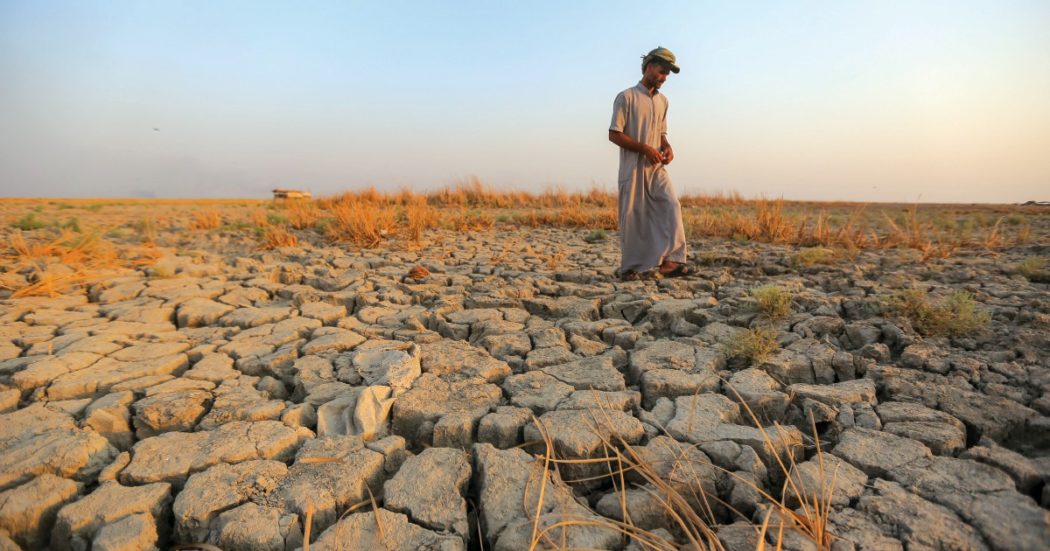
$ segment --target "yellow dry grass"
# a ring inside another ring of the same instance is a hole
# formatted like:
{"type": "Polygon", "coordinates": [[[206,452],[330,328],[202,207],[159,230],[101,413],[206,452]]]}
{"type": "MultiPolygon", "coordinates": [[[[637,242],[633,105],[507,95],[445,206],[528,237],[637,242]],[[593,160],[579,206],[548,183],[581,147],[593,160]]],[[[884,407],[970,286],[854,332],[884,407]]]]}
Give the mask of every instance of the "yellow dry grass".
{"type": "Polygon", "coordinates": [[[8,237],[8,248],[0,256],[8,273],[26,273],[25,285],[1,285],[12,293],[11,298],[31,296],[56,296],[76,287],[100,280],[107,273],[117,269],[134,267],[152,264],[160,256],[152,247],[118,247],[96,232],[76,233],[66,230],[53,238],[37,237],[28,241],[20,230],[12,233],[8,237]]]}
{"type": "Polygon", "coordinates": [[[298,239],[294,234],[282,227],[270,225],[266,225],[262,230],[260,244],[265,249],[272,249],[286,247],[294,247],[298,245],[298,239]]]}
{"type": "MultiPolygon", "coordinates": [[[[715,496],[706,494],[688,458],[676,453],[671,481],[638,449],[621,439],[611,438],[599,429],[598,416],[608,416],[609,407],[606,403],[599,410],[592,410],[592,430],[604,443],[604,456],[590,459],[563,459],[556,457],[554,443],[541,422],[534,417],[533,422],[540,432],[544,451],[537,461],[542,461],[536,510],[528,511],[529,489],[536,481],[530,479],[526,488],[525,513],[533,521],[529,551],[538,548],[567,549],[565,529],[575,526],[595,526],[615,531],[647,550],[672,551],[680,549],[679,545],[634,524],[627,509],[625,490],[629,484],[625,474],[632,473],[643,480],[646,486],[638,486],[654,497],[690,549],[725,551],[717,536],[712,503],[718,502],[735,514],[741,514],[715,496]],[[547,484],[564,484],[559,477],[551,475],[561,464],[599,463],[607,466],[607,473],[600,478],[608,478],[619,493],[622,521],[596,516],[590,518],[567,516],[549,524],[540,520],[547,484]]],[[[737,478],[736,483],[748,484],[765,499],[766,511],[762,525],[756,530],[758,538],[756,550],[765,550],[767,533],[771,526],[778,530],[773,544],[780,550],[786,532],[795,532],[810,541],[820,551],[830,551],[834,538],[828,530],[828,526],[837,473],[827,474],[818,435],[813,427],[819,469],[817,490],[806,489],[795,478],[796,459],[790,449],[778,449],[777,443],[743,399],[737,394],[736,399],[756,427],[761,431],[766,448],[770,450],[785,481],[782,490],[775,495],[747,480],[721,468],[726,475],[737,478]],[[801,505],[796,509],[790,508],[788,495],[801,505]]],[[[776,423],[772,430],[783,430],[776,423]]]]}
{"type": "MultiPolygon", "coordinates": [[[[419,246],[431,230],[472,231],[492,229],[554,227],[612,231],[617,230],[616,192],[596,186],[577,192],[553,185],[536,192],[498,190],[473,177],[455,185],[423,193],[405,189],[384,193],[371,187],[313,200],[273,201],[234,199],[0,199],[0,207],[16,213],[13,224],[32,213],[35,221],[58,227],[68,214],[47,211],[83,209],[82,219],[140,215],[142,205],[171,207],[163,210],[173,218],[166,224],[148,217],[135,224],[145,243],[155,243],[158,231],[186,219],[191,229],[281,226],[299,232],[298,239],[317,237],[331,242],[365,247],[396,246],[396,242],[419,246]]],[[[1009,205],[916,205],[833,202],[820,203],[744,197],[735,192],[684,195],[680,198],[688,237],[694,240],[714,238],[762,242],[848,252],[847,259],[861,250],[904,248],[917,250],[921,259],[944,258],[965,247],[994,251],[1046,238],[1046,209],[1009,205]]],[[[800,265],[820,259],[800,258],[800,265]]]]}
{"type": "Polygon", "coordinates": [[[305,230],[314,227],[320,215],[320,210],[313,202],[306,200],[289,200],[284,203],[285,213],[291,226],[295,229],[300,230],[305,230]]]}
{"type": "Polygon", "coordinates": [[[194,212],[190,223],[190,229],[197,230],[208,230],[218,228],[222,222],[221,214],[217,211],[213,210],[204,210],[194,212]]]}

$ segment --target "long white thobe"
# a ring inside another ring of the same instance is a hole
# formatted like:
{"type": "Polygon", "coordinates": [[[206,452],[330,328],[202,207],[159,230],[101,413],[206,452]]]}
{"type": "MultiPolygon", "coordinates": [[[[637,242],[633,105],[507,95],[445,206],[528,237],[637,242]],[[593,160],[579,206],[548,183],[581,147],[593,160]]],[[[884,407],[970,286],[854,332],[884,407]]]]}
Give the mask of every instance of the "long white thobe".
{"type": "MultiPolygon", "coordinates": [[[[640,272],[659,266],[663,261],[686,262],[687,248],[680,206],[665,165],[650,163],[643,154],[621,148],[618,181],[618,216],[621,251],[621,273],[628,271],[640,272]]],[[[667,132],[666,118],[668,103],[666,97],[657,91],[650,95],[648,88],[640,83],[616,95],[610,130],[621,132],[638,142],[660,149],[661,139],[667,132]]]]}

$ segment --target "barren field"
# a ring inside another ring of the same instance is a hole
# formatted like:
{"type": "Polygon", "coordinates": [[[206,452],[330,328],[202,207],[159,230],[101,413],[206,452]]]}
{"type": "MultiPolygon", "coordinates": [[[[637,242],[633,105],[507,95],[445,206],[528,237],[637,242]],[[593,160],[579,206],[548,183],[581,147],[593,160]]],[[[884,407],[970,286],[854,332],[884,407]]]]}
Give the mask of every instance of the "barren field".
{"type": "Polygon", "coordinates": [[[760,549],[761,542],[791,550],[1047,549],[1050,537],[1050,208],[1012,206],[807,204],[716,196],[683,198],[695,277],[619,282],[614,200],[608,193],[497,194],[475,185],[423,195],[365,192],[307,202],[119,200],[2,200],[0,209],[0,549],[111,550],[166,548],[242,550],[341,549],[760,549]]]}

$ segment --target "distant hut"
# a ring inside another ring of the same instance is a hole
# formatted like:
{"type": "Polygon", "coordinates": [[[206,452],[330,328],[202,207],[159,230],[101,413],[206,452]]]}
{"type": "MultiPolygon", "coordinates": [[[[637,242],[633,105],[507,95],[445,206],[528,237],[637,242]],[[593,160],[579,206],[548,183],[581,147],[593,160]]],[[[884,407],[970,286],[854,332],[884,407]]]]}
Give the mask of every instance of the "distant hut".
{"type": "Polygon", "coordinates": [[[311,193],[309,192],[299,190],[282,188],[273,189],[274,200],[309,200],[311,197],[311,193]]]}

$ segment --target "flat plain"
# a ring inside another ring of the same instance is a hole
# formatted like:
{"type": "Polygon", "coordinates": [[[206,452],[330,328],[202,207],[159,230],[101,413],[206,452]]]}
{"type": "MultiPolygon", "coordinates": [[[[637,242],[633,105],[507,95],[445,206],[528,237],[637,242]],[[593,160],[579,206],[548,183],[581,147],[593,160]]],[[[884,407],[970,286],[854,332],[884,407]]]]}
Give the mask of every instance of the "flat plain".
{"type": "Polygon", "coordinates": [[[426,194],[359,192],[314,201],[45,199],[0,201],[0,549],[165,549],[178,544],[234,550],[337,549],[759,549],[763,543],[788,549],[1046,549],[1050,532],[1050,206],[803,203],[723,195],[682,198],[695,276],[620,282],[614,196],[604,192],[497,193],[475,184],[426,194]]]}

